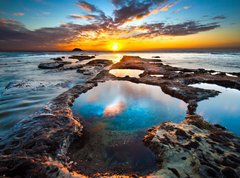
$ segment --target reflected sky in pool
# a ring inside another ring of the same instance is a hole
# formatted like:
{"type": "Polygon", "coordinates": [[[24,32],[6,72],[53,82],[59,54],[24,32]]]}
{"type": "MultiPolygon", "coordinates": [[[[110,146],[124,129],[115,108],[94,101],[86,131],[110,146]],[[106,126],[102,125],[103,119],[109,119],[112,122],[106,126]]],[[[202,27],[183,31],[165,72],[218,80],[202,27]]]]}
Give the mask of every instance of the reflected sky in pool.
{"type": "Polygon", "coordinates": [[[186,103],[163,93],[160,87],[142,84],[138,84],[127,81],[108,81],[103,83],[99,83],[99,85],[78,97],[71,108],[76,116],[80,116],[85,129],[88,134],[84,145],[81,149],[77,149],[78,143],[73,144],[70,150],[72,151],[70,159],[77,162],[76,166],[84,173],[90,176],[95,173],[104,172],[111,172],[119,174],[135,173],[139,175],[145,175],[158,169],[158,165],[154,154],[143,144],[142,140],[145,134],[146,129],[163,122],[169,120],[176,122],[183,120],[187,108],[186,103]]]}
{"type": "Polygon", "coordinates": [[[186,103],[163,93],[160,87],[147,85],[143,84],[137,84],[126,81],[110,81],[103,83],[101,83],[96,87],[84,94],[80,95],[80,97],[76,99],[72,108],[74,113],[81,116],[86,120],[90,122],[99,122],[99,121],[107,123],[108,128],[112,130],[144,130],[155,125],[157,125],[165,121],[171,120],[172,121],[177,122],[181,121],[184,117],[186,112],[186,103]]]}
{"type": "Polygon", "coordinates": [[[201,115],[210,122],[219,124],[225,127],[239,136],[240,136],[240,91],[233,89],[221,87],[217,85],[201,83],[202,84],[195,84],[190,86],[207,89],[213,89],[221,92],[219,95],[213,98],[209,98],[208,100],[205,100],[198,103],[197,113],[201,115]]]}
{"type": "Polygon", "coordinates": [[[144,72],[143,70],[131,69],[113,69],[109,71],[109,73],[115,75],[117,77],[125,77],[127,76],[131,77],[138,78],[140,77],[138,76],[144,72]]]}

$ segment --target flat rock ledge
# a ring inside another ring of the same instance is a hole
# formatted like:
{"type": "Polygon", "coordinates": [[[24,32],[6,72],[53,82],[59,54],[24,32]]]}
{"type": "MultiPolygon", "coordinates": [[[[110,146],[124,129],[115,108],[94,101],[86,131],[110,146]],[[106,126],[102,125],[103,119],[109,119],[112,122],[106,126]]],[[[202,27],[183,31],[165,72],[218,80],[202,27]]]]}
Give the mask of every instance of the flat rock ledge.
{"type": "Polygon", "coordinates": [[[81,138],[83,126],[78,120],[79,119],[74,117],[70,108],[76,97],[97,85],[94,83],[89,83],[84,85],[77,85],[55,98],[46,106],[42,110],[37,116],[27,120],[22,120],[12,133],[0,139],[0,176],[7,177],[48,177],[84,177],[84,176],[71,172],[66,158],[66,154],[69,146],[74,140],[81,138]]]}
{"type": "Polygon", "coordinates": [[[185,120],[179,123],[167,122],[161,124],[148,130],[148,132],[143,141],[156,155],[161,168],[156,172],[152,173],[152,176],[161,177],[188,177],[203,178],[207,177],[226,178],[238,178],[240,175],[240,138],[234,135],[219,125],[213,125],[207,122],[199,115],[187,115],[185,120]]]}

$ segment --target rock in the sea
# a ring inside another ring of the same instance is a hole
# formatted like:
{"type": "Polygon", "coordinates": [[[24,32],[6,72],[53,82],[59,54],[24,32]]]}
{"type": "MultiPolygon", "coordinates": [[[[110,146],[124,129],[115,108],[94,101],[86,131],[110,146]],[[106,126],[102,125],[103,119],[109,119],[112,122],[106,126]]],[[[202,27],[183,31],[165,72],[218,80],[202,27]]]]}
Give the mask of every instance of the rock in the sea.
{"type": "Polygon", "coordinates": [[[210,177],[224,177],[228,178],[233,177],[239,177],[240,173],[240,139],[231,133],[220,127],[217,127],[203,120],[202,116],[194,115],[188,115],[184,121],[178,124],[170,122],[166,122],[149,130],[144,139],[145,144],[155,153],[161,166],[159,170],[153,173],[153,176],[166,177],[203,177],[201,178],[210,177]]]}
{"type": "Polygon", "coordinates": [[[64,66],[64,64],[63,63],[53,62],[48,62],[46,63],[40,63],[38,67],[38,68],[43,69],[54,69],[59,68],[64,66]]]}
{"type": "Polygon", "coordinates": [[[84,65],[83,67],[77,70],[78,73],[82,73],[84,75],[91,75],[96,74],[103,70],[106,67],[111,65],[112,63],[113,62],[109,60],[97,59],[98,60],[93,60],[84,65]]]}
{"type": "Polygon", "coordinates": [[[160,58],[160,56],[152,56],[152,58],[160,58]]]}
{"type": "Polygon", "coordinates": [[[83,50],[79,48],[75,48],[71,51],[83,51],[83,50]]]}
{"type": "Polygon", "coordinates": [[[62,58],[58,57],[56,58],[52,58],[52,60],[57,61],[63,61],[62,58]]]}
{"type": "Polygon", "coordinates": [[[94,56],[90,56],[82,55],[76,56],[78,55],[74,55],[69,57],[71,59],[78,59],[79,61],[91,59],[96,57],[94,56]]]}
{"type": "Polygon", "coordinates": [[[87,63],[88,64],[86,65],[95,66],[105,67],[110,65],[114,63],[110,60],[100,59],[95,59],[97,60],[93,60],[87,63]]]}

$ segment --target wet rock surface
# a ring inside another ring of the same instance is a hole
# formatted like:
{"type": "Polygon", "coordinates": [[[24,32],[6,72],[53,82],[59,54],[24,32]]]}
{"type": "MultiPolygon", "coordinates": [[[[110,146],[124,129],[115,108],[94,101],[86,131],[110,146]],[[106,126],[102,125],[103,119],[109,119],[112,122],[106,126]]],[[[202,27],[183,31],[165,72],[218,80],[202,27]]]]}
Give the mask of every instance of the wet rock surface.
{"type": "Polygon", "coordinates": [[[106,60],[96,59],[98,60],[94,60],[89,62],[81,67],[76,71],[79,73],[81,73],[85,75],[91,75],[98,74],[100,72],[106,67],[110,66],[112,63],[112,61],[106,60]]]}
{"type": "Polygon", "coordinates": [[[82,67],[82,64],[79,64],[79,62],[92,59],[96,57],[95,56],[81,55],[73,55],[66,58],[67,57],[62,58],[64,57],[60,57],[50,59],[55,61],[53,62],[44,62],[39,64],[38,67],[40,69],[53,69],[70,70],[80,68],[82,67]]]}
{"type": "Polygon", "coordinates": [[[232,88],[240,90],[240,77],[235,77],[227,76],[225,72],[224,75],[211,75],[216,71],[210,71],[203,69],[187,69],[174,67],[167,65],[165,65],[160,62],[156,63],[156,59],[143,59],[139,57],[131,56],[124,56],[120,62],[112,65],[111,69],[135,69],[144,70],[144,74],[141,74],[140,78],[130,78],[132,77],[116,78],[122,80],[126,80],[131,81],[137,83],[143,83],[147,84],[160,86],[165,93],[189,103],[189,113],[192,114],[194,113],[197,105],[196,103],[207,98],[217,96],[220,92],[213,90],[209,90],[191,87],[189,84],[200,83],[218,84],[220,86],[232,88]],[[150,75],[163,75],[163,77],[156,77],[150,75]]]}
{"type": "Polygon", "coordinates": [[[64,172],[69,175],[71,175],[67,169],[67,165],[62,165],[59,161],[65,162],[65,156],[70,143],[76,139],[81,137],[82,133],[82,127],[81,123],[77,121],[72,114],[70,106],[76,96],[83,92],[84,92],[93,87],[96,84],[88,84],[84,86],[78,85],[57,97],[42,110],[38,116],[21,122],[11,134],[1,139],[0,146],[0,175],[10,177],[18,176],[23,177],[52,177],[50,176],[56,177],[64,172]]]}
{"type": "Polygon", "coordinates": [[[68,57],[71,59],[78,59],[79,61],[91,59],[95,58],[95,56],[88,56],[84,55],[76,56],[73,55],[73,56],[68,57]]]}
{"type": "MultiPolygon", "coordinates": [[[[81,141],[83,133],[83,126],[79,118],[74,117],[70,108],[75,98],[91,89],[99,83],[109,80],[125,80],[138,83],[160,86],[165,93],[182,100],[188,103],[188,115],[184,121],[178,124],[167,122],[160,125],[149,130],[147,135],[145,136],[144,141],[154,152],[159,160],[160,165],[159,170],[147,175],[153,176],[172,177],[239,177],[240,142],[239,138],[229,132],[221,126],[217,125],[213,125],[205,121],[199,116],[195,115],[195,111],[197,106],[197,102],[218,95],[219,91],[201,89],[188,86],[190,84],[203,82],[236,89],[240,90],[240,82],[239,73],[231,73],[234,77],[223,73],[215,74],[216,71],[210,71],[202,69],[188,69],[173,67],[163,64],[159,59],[143,59],[139,57],[124,56],[120,62],[112,65],[111,61],[103,60],[99,60],[91,61],[86,64],[81,65],[77,63],[70,67],[65,67],[70,64],[64,63],[59,59],[47,64],[40,64],[42,68],[48,67],[60,70],[79,69],[78,72],[89,75],[90,79],[83,85],[77,85],[57,97],[42,109],[36,117],[21,122],[10,135],[0,139],[0,176],[13,177],[17,176],[22,177],[84,177],[68,156],[70,144],[77,140],[81,141]],[[124,77],[116,77],[108,73],[112,69],[139,69],[144,71],[140,78],[124,77]],[[152,75],[163,75],[163,77],[150,76],[152,75]]],[[[99,177],[124,176],[139,176],[132,173],[124,174],[109,171],[93,175],[99,177]]],[[[92,58],[80,56],[72,59],[83,60],[87,60],[92,58]]]]}
{"type": "Polygon", "coordinates": [[[64,66],[65,65],[61,62],[62,63],[58,62],[50,62],[46,63],[43,63],[39,64],[38,68],[43,69],[54,69],[59,68],[64,66]]]}
{"type": "Polygon", "coordinates": [[[145,144],[151,148],[158,158],[159,163],[161,164],[161,168],[156,172],[151,175],[162,177],[229,177],[239,177],[240,173],[240,155],[239,148],[240,139],[223,128],[213,125],[205,121],[201,116],[195,115],[188,115],[184,121],[178,124],[170,122],[166,122],[156,127],[154,127],[148,130],[148,134],[144,138],[145,144]]]}

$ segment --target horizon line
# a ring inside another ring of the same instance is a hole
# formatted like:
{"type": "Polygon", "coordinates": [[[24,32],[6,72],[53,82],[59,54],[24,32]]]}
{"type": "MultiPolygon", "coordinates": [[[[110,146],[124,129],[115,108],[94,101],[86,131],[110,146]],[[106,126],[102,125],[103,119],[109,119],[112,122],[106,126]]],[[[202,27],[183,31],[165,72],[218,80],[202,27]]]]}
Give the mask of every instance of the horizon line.
{"type": "Polygon", "coordinates": [[[0,48],[0,52],[73,52],[77,53],[82,52],[106,52],[113,53],[130,52],[153,52],[170,51],[177,51],[194,50],[198,51],[205,50],[240,50],[240,46],[238,47],[218,47],[200,48],[166,48],[151,50],[122,50],[117,51],[105,50],[83,50],[82,48],[82,51],[63,50],[1,50],[0,48]]]}

